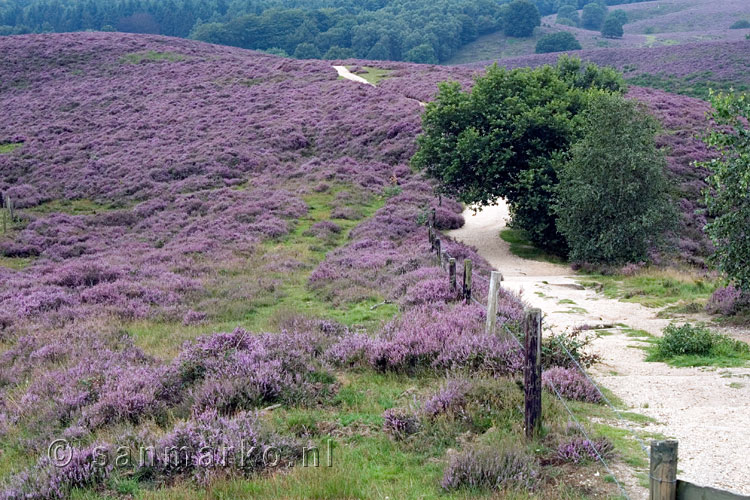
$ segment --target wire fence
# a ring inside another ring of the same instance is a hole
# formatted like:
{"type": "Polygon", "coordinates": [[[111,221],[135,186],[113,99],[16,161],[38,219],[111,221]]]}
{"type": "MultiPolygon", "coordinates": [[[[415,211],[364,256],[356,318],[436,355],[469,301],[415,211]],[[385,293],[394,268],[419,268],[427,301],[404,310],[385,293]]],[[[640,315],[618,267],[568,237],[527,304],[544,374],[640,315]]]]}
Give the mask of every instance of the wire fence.
{"type": "MultiPolygon", "coordinates": [[[[646,457],[650,457],[649,448],[638,434],[632,430],[627,419],[589,374],[578,360],[558,337],[553,336],[553,338],[571,362],[585,378],[597,391],[601,398],[617,417],[623,426],[638,442],[646,457]]],[[[623,485],[617,478],[607,461],[602,455],[579,420],[571,409],[554,383],[548,378],[547,382],[579,431],[584,437],[591,447],[599,461],[613,480],[624,497],[629,500],[629,496],[623,485]]],[[[430,232],[431,252],[437,251],[438,264],[441,269],[445,269],[451,259],[457,264],[458,260],[449,253],[441,249],[441,243],[436,232],[431,225],[430,232]]],[[[516,334],[503,322],[499,323],[506,336],[514,340],[520,349],[524,352],[524,347],[516,334]]],[[[478,270],[472,273],[471,281],[472,288],[476,277],[489,285],[491,280],[478,270]]],[[[471,302],[488,311],[488,307],[477,299],[472,291],[468,296],[471,302]]]]}

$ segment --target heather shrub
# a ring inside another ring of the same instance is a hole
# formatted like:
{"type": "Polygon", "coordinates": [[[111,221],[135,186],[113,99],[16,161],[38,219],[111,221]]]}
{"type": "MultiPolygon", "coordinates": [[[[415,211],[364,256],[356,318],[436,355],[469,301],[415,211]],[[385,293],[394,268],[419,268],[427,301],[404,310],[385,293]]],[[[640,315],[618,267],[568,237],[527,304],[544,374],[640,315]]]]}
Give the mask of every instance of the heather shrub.
{"type": "Polygon", "coordinates": [[[471,388],[471,383],[467,380],[449,380],[435,393],[424,401],[422,408],[422,412],[429,417],[434,417],[438,415],[450,412],[454,413],[462,409],[467,401],[467,395],[471,388]]]}
{"type": "Polygon", "coordinates": [[[742,299],[743,295],[741,291],[730,284],[726,287],[718,288],[711,296],[706,305],[706,311],[710,314],[720,314],[725,316],[729,316],[738,313],[742,306],[744,301],[742,299]]]}
{"type": "Polygon", "coordinates": [[[456,213],[441,206],[436,208],[435,215],[435,227],[440,230],[450,230],[457,229],[463,226],[465,221],[463,216],[460,212],[456,213]]]}
{"type": "Polygon", "coordinates": [[[417,432],[420,426],[419,417],[415,414],[407,410],[393,408],[386,410],[383,414],[383,418],[384,422],[383,427],[385,432],[398,439],[402,439],[417,432]]]}
{"type": "Polygon", "coordinates": [[[580,327],[572,330],[567,330],[561,333],[548,335],[543,337],[541,349],[542,354],[541,363],[544,368],[549,368],[557,366],[569,368],[575,367],[577,362],[584,367],[588,367],[598,362],[600,356],[586,351],[590,348],[595,336],[584,333],[586,329],[580,327]]]}
{"type": "Polygon", "coordinates": [[[545,370],[542,375],[543,386],[554,393],[558,393],[562,396],[568,399],[593,403],[597,403],[601,401],[601,395],[596,387],[576,368],[553,367],[545,370]]]}
{"type": "Polygon", "coordinates": [[[533,489],[539,479],[539,473],[533,456],[519,445],[510,441],[506,441],[499,446],[478,445],[451,456],[448,465],[445,469],[441,485],[445,490],[455,490],[460,488],[479,489],[489,488],[499,490],[510,488],[533,489]]]}
{"type": "Polygon", "coordinates": [[[614,448],[611,442],[607,439],[603,437],[592,441],[582,437],[576,437],[557,446],[557,458],[566,462],[579,463],[598,460],[599,457],[605,459],[611,458],[614,453],[614,448]]]}

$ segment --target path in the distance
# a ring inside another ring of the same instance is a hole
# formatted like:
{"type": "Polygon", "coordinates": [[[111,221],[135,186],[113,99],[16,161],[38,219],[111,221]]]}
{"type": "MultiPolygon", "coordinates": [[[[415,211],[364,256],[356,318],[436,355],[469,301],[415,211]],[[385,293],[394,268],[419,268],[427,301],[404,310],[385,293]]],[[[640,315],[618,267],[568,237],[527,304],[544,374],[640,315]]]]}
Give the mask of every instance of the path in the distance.
{"type": "MultiPolygon", "coordinates": [[[[591,369],[597,381],[614,392],[633,411],[654,418],[657,423],[647,424],[641,429],[679,440],[679,461],[680,477],[690,481],[750,495],[750,369],[672,368],[664,363],[644,362],[645,352],[636,346],[638,340],[627,336],[619,329],[612,329],[613,334],[599,337],[594,343],[594,350],[602,356],[602,362],[591,369]]],[[[541,308],[545,314],[545,324],[557,331],[583,324],[595,325],[620,323],[658,335],[670,321],[657,318],[655,310],[633,303],[620,302],[579,286],[573,272],[566,266],[523,259],[510,253],[509,245],[498,236],[508,218],[507,205],[503,202],[496,206],[488,207],[476,214],[470,210],[463,212],[467,223],[461,228],[447,234],[466,244],[476,247],[481,256],[504,275],[503,286],[519,293],[528,305],[541,308]]]]}
{"type": "Polygon", "coordinates": [[[343,66],[332,66],[337,72],[340,77],[353,81],[373,86],[376,86],[371,83],[364,78],[351,72],[347,67],[343,66]]]}

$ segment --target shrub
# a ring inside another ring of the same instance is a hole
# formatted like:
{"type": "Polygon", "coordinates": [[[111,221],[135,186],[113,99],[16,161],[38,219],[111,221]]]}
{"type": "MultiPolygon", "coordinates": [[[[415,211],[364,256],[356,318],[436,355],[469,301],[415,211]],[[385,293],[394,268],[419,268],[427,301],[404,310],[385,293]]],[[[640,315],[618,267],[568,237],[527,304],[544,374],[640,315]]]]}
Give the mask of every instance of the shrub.
{"type": "Polygon", "coordinates": [[[717,289],[712,295],[706,305],[706,311],[710,314],[719,314],[727,316],[737,313],[738,302],[742,295],[741,291],[732,285],[728,285],[728,286],[717,289]]]}
{"type": "Polygon", "coordinates": [[[530,37],[533,33],[535,27],[540,26],[541,20],[539,10],[535,4],[527,0],[513,0],[507,7],[504,23],[504,31],[507,36],[516,37],[530,37]]]}
{"type": "Polygon", "coordinates": [[[471,383],[465,380],[450,380],[443,385],[438,392],[433,395],[426,400],[423,405],[422,410],[426,415],[432,417],[449,412],[455,412],[463,407],[466,403],[466,396],[471,388],[471,383]]]}
{"type": "Polygon", "coordinates": [[[384,425],[384,431],[399,439],[402,439],[417,432],[419,428],[419,420],[418,416],[411,412],[401,409],[388,409],[383,413],[384,425]]]}
{"type": "Polygon", "coordinates": [[[601,395],[596,387],[576,368],[553,367],[544,371],[542,375],[543,386],[547,388],[552,392],[557,392],[565,398],[584,402],[597,403],[601,401],[601,395]]]}
{"type": "Polygon", "coordinates": [[[558,10],[556,20],[557,24],[571,24],[574,26],[578,26],[580,19],[579,15],[577,11],[574,6],[568,5],[562,5],[558,10]],[[565,23],[560,21],[569,21],[569,23],[565,23]]]}
{"type": "Polygon", "coordinates": [[[575,367],[575,361],[587,368],[600,360],[598,355],[586,352],[595,337],[583,333],[583,328],[576,329],[557,334],[548,335],[543,337],[541,350],[542,354],[541,364],[545,368],[550,368],[556,366],[571,368],[575,367]]]}
{"type": "Polygon", "coordinates": [[[581,17],[581,23],[583,28],[590,30],[600,30],[605,19],[606,13],[605,7],[604,7],[597,3],[590,3],[584,6],[581,17]]]}
{"type": "Polygon", "coordinates": [[[538,481],[539,476],[534,459],[528,452],[515,443],[507,442],[498,447],[482,445],[473,447],[461,453],[452,455],[448,465],[445,470],[441,486],[447,490],[455,490],[461,488],[487,488],[500,489],[507,486],[532,489],[538,481]]]}
{"type": "Polygon", "coordinates": [[[560,444],[557,449],[557,457],[561,460],[567,462],[579,463],[589,461],[596,461],[600,456],[605,459],[610,458],[614,452],[614,448],[611,442],[605,438],[601,438],[591,441],[582,437],[576,437],[569,441],[560,444]]]}
{"type": "Polygon", "coordinates": [[[750,357],[750,347],[745,343],[724,335],[718,334],[701,325],[684,324],[680,326],[673,324],[664,329],[664,334],[651,349],[648,361],[664,361],[681,366],[701,366],[715,364],[722,366],[728,366],[744,364],[750,357]]]}
{"type": "Polygon", "coordinates": [[[738,20],[730,26],[730,29],[749,29],[750,27],[750,21],[746,20],[738,20]]]}
{"type": "Polygon", "coordinates": [[[535,51],[537,53],[542,53],[559,52],[573,50],[580,50],[582,47],[578,41],[572,33],[565,31],[544,35],[537,43],[535,51]]]}
{"type": "Polygon", "coordinates": [[[602,36],[606,38],[622,38],[623,34],[624,34],[623,25],[621,21],[615,17],[608,17],[605,21],[601,32],[602,36]]]}

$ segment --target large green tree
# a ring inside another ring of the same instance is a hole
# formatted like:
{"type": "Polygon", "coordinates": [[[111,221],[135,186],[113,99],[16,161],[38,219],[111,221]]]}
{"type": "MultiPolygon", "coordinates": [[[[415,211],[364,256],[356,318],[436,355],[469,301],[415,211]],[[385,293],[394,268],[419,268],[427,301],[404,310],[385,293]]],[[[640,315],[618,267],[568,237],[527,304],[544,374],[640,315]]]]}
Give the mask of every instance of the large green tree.
{"type": "Polygon", "coordinates": [[[711,101],[714,108],[713,119],[723,127],[715,129],[706,139],[707,144],[718,153],[718,157],[703,164],[711,171],[708,179],[709,187],[705,199],[709,215],[713,217],[713,221],[708,224],[706,230],[716,246],[716,251],[713,259],[718,268],[743,291],[750,292],[750,126],[750,100],[746,94],[735,95],[720,94],[711,96],[711,101]]]}
{"type": "Polygon", "coordinates": [[[582,11],[581,18],[581,24],[583,28],[590,30],[600,30],[604,22],[606,15],[606,8],[597,3],[590,3],[585,5],[582,11]]]}
{"type": "Polygon", "coordinates": [[[565,241],[558,233],[552,208],[561,160],[578,136],[580,114],[586,103],[588,93],[601,89],[618,92],[623,88],[622,78],[615,71],[590,64],[585,66],[577,59],[561,57],[557,65],[509,70],[494,65],[487,69],[486,75],[477,78],[472,91],[464,92],[457,83],[442,83],[435,101],[427,105],[423,118],[423,133],[418,139],[419,148],[413,159],[413,165],[440,181],[441,190],[468,204],[490,205],[499,197],[506,198],[510,205],[515,226],[526,230],[536,244],[564,254],[566,248],[565,241]]]}
{"type": "Polygon", "coordinates": [[[539,11],[536,5],[528,0],[515,0],[506,6],[504,31],[507,36],[516,37],[528,37],[532,36],[535,28],[541,24],[541,19],[539,11]]]}
{"type": "Polygon", "coordinates": [[[558,217],[557,226],[568,242],[571,261],[616,264],[648,260],[649,250],[659,246],[675,214],[669,194],[665,171],[666,164],[664,153],[656,147],[655,138],[658,128],[657,122],[634,102],[615,94],[601,93],[592,95],[583,117],[582,138],[571,147],[570,160],[560,172],[556,210],[558,217]]]}

